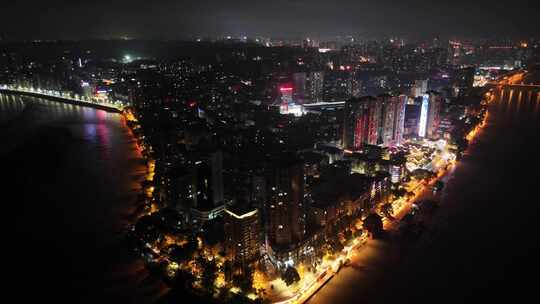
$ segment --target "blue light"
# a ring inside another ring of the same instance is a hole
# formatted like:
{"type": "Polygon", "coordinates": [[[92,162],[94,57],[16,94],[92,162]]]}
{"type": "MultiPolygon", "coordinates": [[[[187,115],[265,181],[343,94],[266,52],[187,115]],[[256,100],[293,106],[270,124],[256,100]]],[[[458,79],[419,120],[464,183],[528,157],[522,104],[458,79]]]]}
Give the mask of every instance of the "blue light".
{"type": "Polygon", "coordinates": [[[423,96],[420,115],[419,128],[418,133],[419,137],[425,137],[426,134],[427,124],[428,107],[429,103],[429,95],[425,94],[423,96]]]}

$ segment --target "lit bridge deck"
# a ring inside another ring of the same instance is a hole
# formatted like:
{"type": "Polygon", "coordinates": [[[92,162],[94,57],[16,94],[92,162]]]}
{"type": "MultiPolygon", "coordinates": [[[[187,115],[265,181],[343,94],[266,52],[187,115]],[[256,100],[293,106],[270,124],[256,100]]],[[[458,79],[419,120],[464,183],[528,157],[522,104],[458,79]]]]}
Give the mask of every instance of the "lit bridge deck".
{"type": "Polygon", "coordinates": [[[308,110],[322,109],[327,108],[343,108],[345,104],[345,101],[340,101],[338,102],[322,102],[306,104],[303,104],[303,107],[308,110]]]}
{"type": "Polygon", "coordinates": [[[82,106],[91,107],[111,112],[121,112],[125,106],[122,102],[101,102],[92,100],[77,98],[72,97],[67,94],[57,93],[59,92],[53,93],[53,91],[47,90],[37,90],[22,88],[17,88],[6,86],[0,85],[0,93],[22,95],[34,97],[43,98],[55,101],[73,104],[82,106]]]}

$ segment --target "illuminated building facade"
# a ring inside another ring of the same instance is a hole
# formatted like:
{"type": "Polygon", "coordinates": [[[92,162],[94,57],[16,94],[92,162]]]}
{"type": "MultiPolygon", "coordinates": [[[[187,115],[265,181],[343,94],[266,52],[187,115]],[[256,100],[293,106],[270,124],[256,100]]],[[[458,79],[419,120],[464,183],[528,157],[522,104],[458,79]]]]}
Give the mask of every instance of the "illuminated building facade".
{"type": "Polygon", "coordinates": [[[310,265],[315,266],[314,263],[321,258],[322,254],[320,250],[326,242],[326,239],[323,230],[316,230],[301,241],[286,247],[280,247],[272,248],[270,245],[267,250],[269,260],[279,269],[283,270],[290,266],[295,267],[301,263],[305,265],[310,265]]]}
{"type": "Polygon", "coordinates": [[[421,108],[420,104],[416,104],[406,104],[404,124],[404,130],[403,137],[407,138],[414,137],[418,136],[419,130],[419,120],[420,116],[421,108]]]}
{"type": "Polygon", "coordinates": [[[359,97],[361,92],[360,87],[360,82],[357,78],[355,73],[350,66],[345,67],[341,66],[339,70],[327,72],[324,79],[324,89],[323,96],[325,102],[341,101],[346,100],[353,97],[359,97]]]}
{"type": "Polygon", "coordinates": [[[403,95],[398,96],[382,95],[378,97],[378,102],[381,106],[381,116],[377,143],[385,147],[398,145],[402,143],[403,139],[403,135],[405,112],[405,107],[407,100],[407,96],[403,95]]]}
{"type": "Polygon", "coordinates": [[[228,258],[234,261],[239,261],[243,263],[247,263],[255,260],[259,255],[261,241],[260,234],[261,228],[259,214],[258,210],[255,208],[241,207],[227,207],[224,211],[224,216],[225,252],[228,258]]]}
{"type": "Polygon", "coordinates": [[[397,165],[395,164],[391,164],[389,168],[390,178],[391,182],[395,184],[396,183],[400,182],[402,178],[404,175],[404,170],[405,170],[404,166],[397,165]]]}
{"type": "Polygon", "coordinates": [[[443,100],[441,95],[437,92],[431,91],[429,94],[429,109],[427,119],[427,123],[426,134],[429,139],[438,139],[439,135],[439,129],[441,109],[443,104],[443,100]]]}
{"type": "Polygon", "coordinates": [[[401,144],[403,139],[405,112],[405,107],[407,100],[407,96],[403,95],[398,96],[382,95],[376,98],[370,97],[353,98],[346,102],[344,114],[344,122],[342,142],[343,148],[349,150],[358,150],[367,144],[372,145],[393,146],[401,144]]]}
{"type": "Polygon", "coordinates": [[[379,99],[372,98],[368,103],[369,115],[367,125],[367,144],[372,145],[376,145],[380,144],[379,139],[379,135],[381,131],[381,125],[383,121],[382,112],[382,108],[383,104],[381,103],[379,99]]]}
{"type": "Polygon", "coordinates": [[[426,79],[422,79],[424,80],[415,80],[414,84],[411,90],[411,95],[416,98],[417,97],[419,97],[426,93],[428,90],[428,80],[426,79]]]}
{"type": "Polygon", "coordinates": [[[374,176],[370,186],[370,198],[372,203],[373,201],[373,205],[381,203],[385,203],[388,201],[391,189],[391,177],[389,173],[385,172],[381,172],[374,176]]]}
{"type": "Polygon", "coordinates": [[[420,111],[420,115],[418,131],[418,136],[421,137],[426,137],[427,125],[427,118],[429,106],[429,95],[425,94],[422,97],[422,101],[420,111]]]}
{"type": "Polygon", "coordinates": [[[293,103],[293,87],[290,85],[281,85],[279,89],[281,96],[281,104],[283,105],[287,105],[293,103]]]}
{"type": "Polygon", "coordinates": [[[302,105],[296,104],[293,98],[293,94],[294,88],[290,85],[282,85],[279,89],[281,97],[280,110],[280,114],[292,114],[296,116],[302,116],[304,112],[302,105]]]}
{"type": "Polygon", "coordinates": [[[373,97],[365,96],[367,97],[349,99],[345,104],[344,113],[344,121],[342,141],[343,148],[349,150],[360,150],[365,144],[369,144],[373,145],[377,144],[379,126],[381,119],[381,104],[373,97]]]}
{"type": "Polygon", "coordinates": [[[310,72],[306,80],[308,98],[311,103],[315,103],[322,102],[323,100],[324,73],[325,72],[319,71],[310,72]]]}
{"type": "Polygon", "coordinates": [[[421,110],[420,115],[419,125],[418,136],[430,139],[437,139],[439,136],[438,132],[440,121],[440,115],[442,104],[442,96],[438,93],[431,90],[428,94],[424,94],[422,98],[421,110]]]}

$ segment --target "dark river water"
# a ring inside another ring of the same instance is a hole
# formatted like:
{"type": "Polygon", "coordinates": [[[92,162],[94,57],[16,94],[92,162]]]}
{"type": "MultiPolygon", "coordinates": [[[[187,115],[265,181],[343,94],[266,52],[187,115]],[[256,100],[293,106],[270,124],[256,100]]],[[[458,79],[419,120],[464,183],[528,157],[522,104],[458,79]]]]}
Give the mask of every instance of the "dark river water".
{"type": "Polygon", "coordinates": [[[140,154],[135,148],[134,140],[120,115],[98,110],[33,98],[4,95],[0,95],[0,153],[4,167],[2,175],[2,202],[6,237],[2,247],[7,254],[4,263],[8,264],[9,274],[6,278],[11,290],[17,290],[18,302],[26,302],[31,299],[40,299],[45,301],[79,303],[148,303],[160,291],[160,286],[149,278],[140,262],[132,257],[125,244],[124,233],[126,227],[133,219],[136,198],[145,169],[140,154]]]}
{"type": "Polygon", "coordinates": [[[536,93],[506,91],[503,96],[500,91],[489,109],[487,124],[472,142],[466,157],[457,166],[447,182],[438,211],[427,233],[405,254],[389,241],[373,241],[360,251],[352,267],[345,268],[310,300],[309,304],[326,303],[497,303],[501,301],[512,303],[528,302],[537,297],[537,285],[539,273],[540,191],[539,179],[540,175],[539,155],[540,139],[540,99],[536,93]]]}

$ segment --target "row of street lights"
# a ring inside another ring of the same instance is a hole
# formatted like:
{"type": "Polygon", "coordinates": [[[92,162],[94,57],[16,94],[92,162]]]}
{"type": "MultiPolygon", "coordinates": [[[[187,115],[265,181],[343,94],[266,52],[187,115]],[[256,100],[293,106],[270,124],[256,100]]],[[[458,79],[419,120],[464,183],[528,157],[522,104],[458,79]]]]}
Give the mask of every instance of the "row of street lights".
{"type": "Polygon", "coordinates": [[[19,92],[27,92],[52,97],[58,97],[79,102],[95,104],[104,106],[112,107],[118,110],[122,110],[124,107],[124,103],[120,101],[115,101],[105,100],[101,102],[94,98],[90,98],[86,96],[81,96],[77,94],[73,94],[69,92],[65,92],[54,90],[50,90],[38,88],[18,86],[4,85],[0,85],[0,89],[5,90],[19,92]]]}

